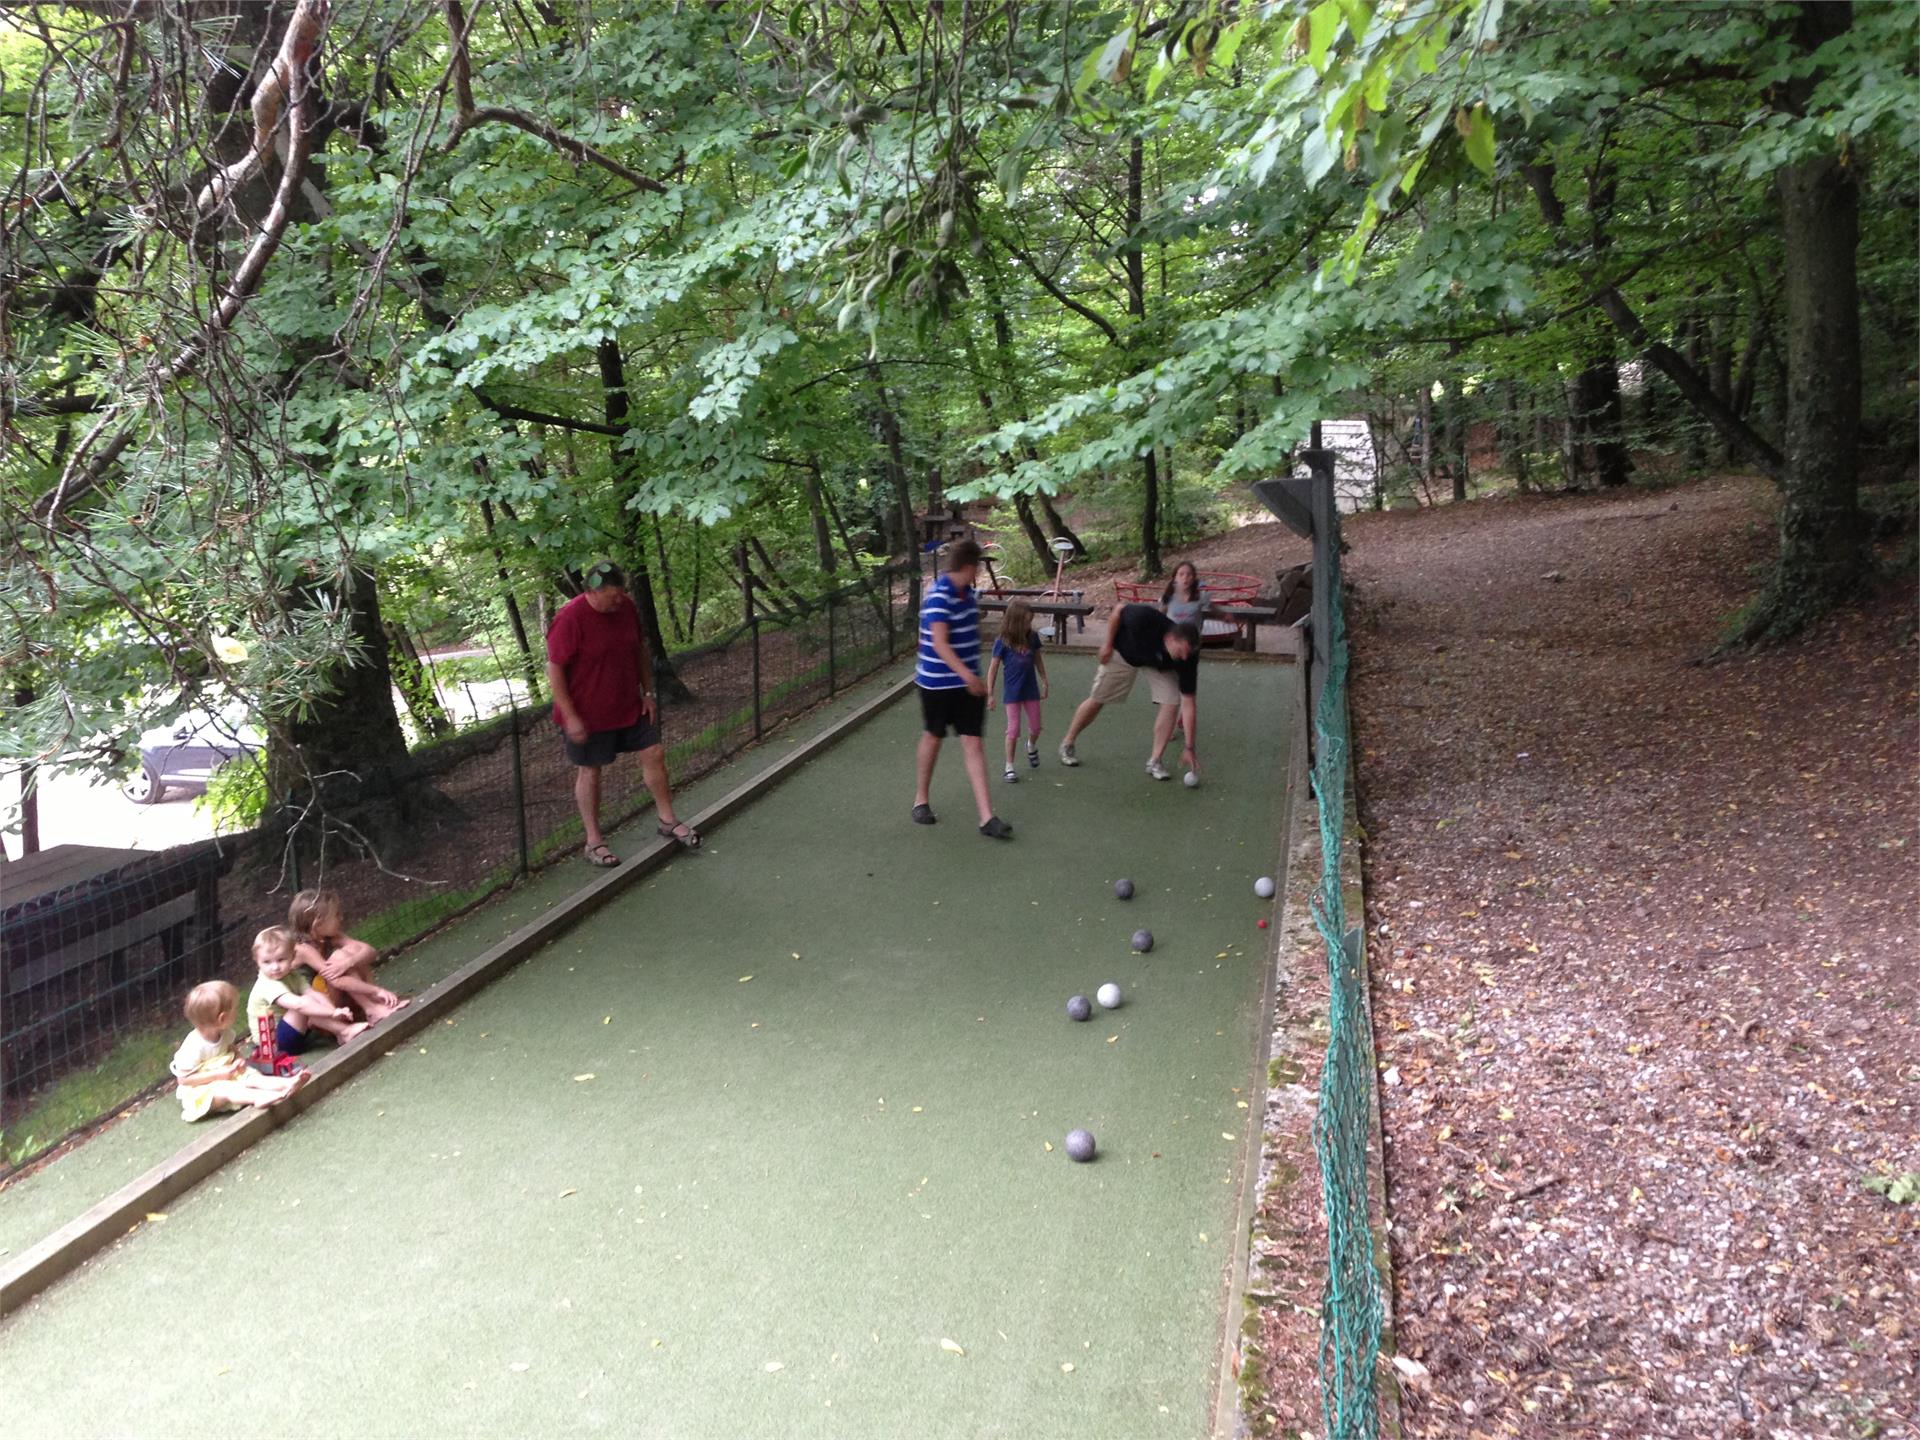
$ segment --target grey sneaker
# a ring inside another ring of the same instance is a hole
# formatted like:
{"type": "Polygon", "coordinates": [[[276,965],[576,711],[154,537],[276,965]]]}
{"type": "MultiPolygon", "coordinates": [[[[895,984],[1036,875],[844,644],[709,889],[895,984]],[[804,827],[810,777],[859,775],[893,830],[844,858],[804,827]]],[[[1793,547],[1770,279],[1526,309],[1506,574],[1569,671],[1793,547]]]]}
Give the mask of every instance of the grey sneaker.
{"type": "Polygon", "coordinates": [[[1153,779],[1157,781],[1167,781],[1170,777],[1170,773],[1158,759],[1151,759],[1146,764],[1146,773],[1153,779]]]}
{"type": "Polygon", "coordinates": [[[1067,767],[1077,767],[1080,763],[1073,745],[1063,742],[1060,747],[1059,752],[1060,763],[1067,767]]]}

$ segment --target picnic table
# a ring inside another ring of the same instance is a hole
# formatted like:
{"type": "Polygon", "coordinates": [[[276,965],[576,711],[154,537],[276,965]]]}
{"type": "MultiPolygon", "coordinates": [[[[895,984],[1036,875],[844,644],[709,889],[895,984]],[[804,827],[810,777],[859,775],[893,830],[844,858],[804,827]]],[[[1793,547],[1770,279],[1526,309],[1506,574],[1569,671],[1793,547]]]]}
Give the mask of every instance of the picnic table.
{"type": "Polygon", "coordinates": [[[81,1053],[87,1028],[116,1028],[126,1015],[186,982],[189,959],[204,957],[208,976],[218,967],[220,934],[218,880],[232,858],[210,842],[159,853],[115,847],[61,845],[0,866],[0,1098],[10,1084],[50,1077],[65,1052],[81,1053]]]}
{"type": "Polygon", "coordinates": [[[1209,603],[1204,612],[1205,617],[1211,620],[1230,622],[1238,628],[1233,642],[1235,649],[1253,652],[1257,647],[1257,632],[1260,625],[1274,623],[1278,618],[1279,611],[1277,606],[1245,603],[1209,603]]]}

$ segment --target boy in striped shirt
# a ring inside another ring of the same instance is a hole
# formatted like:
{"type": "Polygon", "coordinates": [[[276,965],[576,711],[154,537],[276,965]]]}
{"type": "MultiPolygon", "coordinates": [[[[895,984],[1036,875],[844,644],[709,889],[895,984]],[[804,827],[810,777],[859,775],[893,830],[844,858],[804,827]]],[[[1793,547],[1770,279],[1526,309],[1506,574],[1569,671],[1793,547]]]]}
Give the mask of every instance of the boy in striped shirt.
{"type": "Polygon", "coordinates": [[[930,784],[943,739],[949,728],[960,737],[963,760],[976,801],[980,833],[990,838],[1011,839],[1013,827],[993,813],[982,738],[988,689],[980,674],[980,645],[977,601],[973,589],[982,552],[977,543],[963,539],[950,546],[944,573],[928,588],[919,616],[919,651],[915,678],[921,701],[924,727],[917,750],[917,790],[912,815],[914,823],[932,825],[937,819],[930,805],[930,784]]]}

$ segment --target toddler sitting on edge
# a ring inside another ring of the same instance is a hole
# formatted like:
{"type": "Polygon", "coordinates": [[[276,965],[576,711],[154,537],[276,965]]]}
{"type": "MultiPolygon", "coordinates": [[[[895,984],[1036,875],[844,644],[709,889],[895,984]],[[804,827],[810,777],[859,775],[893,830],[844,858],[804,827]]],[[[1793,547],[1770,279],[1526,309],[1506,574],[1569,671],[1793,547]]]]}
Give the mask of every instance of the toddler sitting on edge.
{"type": "Polygon", "coordinates": [[[232,1033],[239,1003],[236,988],[223,980],[198,984],[187,997],[183,1011],[194,1027],[176,1052],[169,1067],[176,1080],[184,1120],[191,1122],[215,1111],[270,1105],[296,1092],[313,1077],[303,1068],[287,1078],[256,1074],[245,1062],[246,1045],[232,1033]]]}
{"type": "Polygon", "coordinates": [[[272,1050],[282,1055],[298,1055],[307,1048],[312,1030],[324,1031],[344,1045],[366,1029],[365,1022],[355,1022],[351,1011],[312,991],[303,975],[296,969],[294,936],[282,927],[270,927],[259,932],[251,949],[259,974],[248,999],[248,1019],[258,1033],[263,1020],[272,1021],[272,1050]]]}

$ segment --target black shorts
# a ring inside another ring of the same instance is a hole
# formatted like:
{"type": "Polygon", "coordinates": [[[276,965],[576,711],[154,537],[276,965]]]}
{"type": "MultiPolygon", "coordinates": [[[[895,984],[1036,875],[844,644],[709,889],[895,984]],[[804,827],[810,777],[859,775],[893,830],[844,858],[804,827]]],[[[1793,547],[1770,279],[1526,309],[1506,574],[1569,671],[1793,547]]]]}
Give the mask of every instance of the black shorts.
{"type": "Polygon", "coordinates": [[[950,728],[958,736],[978,738],[983,734],[986,709],[986,697],[971,694],[962,687],[935,690],[920,688],[924,730],[936,736],[944,736],[950,728]]]}
{"type": "Polygon", "coordinates": [[[662,743],[658,722],[644,718],[625,728],[590,733],[585,742],[578,744],[563,737],[565,752],[570,763],[580,767],[600,768],[612,763],[618,755],[647,750],[662,743]]]}

